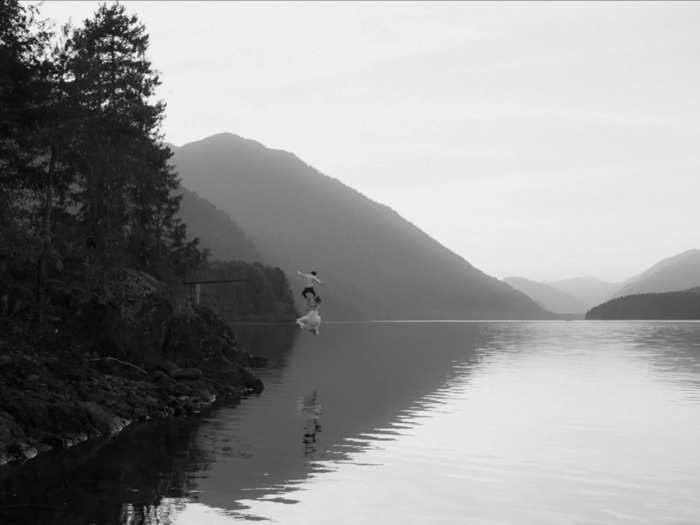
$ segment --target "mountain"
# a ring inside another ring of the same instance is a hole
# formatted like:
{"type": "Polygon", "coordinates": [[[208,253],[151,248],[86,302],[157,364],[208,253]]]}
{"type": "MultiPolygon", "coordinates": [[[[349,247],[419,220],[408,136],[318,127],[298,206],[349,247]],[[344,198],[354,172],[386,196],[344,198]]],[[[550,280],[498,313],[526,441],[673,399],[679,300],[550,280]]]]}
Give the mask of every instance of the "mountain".
{"type": "Polygon", "coordinates": [[[298,300],[303,281],[294,279],[297,270],[317,270],[325,285],[318,288],[322,297],[324,317],[332,319],[432,319],[543,318],[552,317],[525,295],[506,284],[479,271],[462,258],[441,245],[388,207],[373,201],[335,179],[322,174],[289,152],[265,148],[262,144],[227,133],[216,135],[175,149],[173,160],[184,184],[228,213],[250,238],[263,256],[263,262],[280,266],[290,277],[298,300]]]}
{"type": "Polygon", "coordinates": [[[591,277],[580,277],[555,281],[547,281],[544,283],[561,291],[575,298],[586,306],[587,309],[602,303],[610,298],[616,289],[621,286],[617,283],[613,283],[604,281],[591,277]]]}
{"type": "Polygon", "coordinates": [[[210,262],[188,277],[193,280],[217,280],[244,279],[240,282],[208,283],[201,286],[201,304],[211,307],[228,321],[283,321],[294,320],[298,315],[287,278],[280,268],[264,266],[259,263],[261,256],[257,249],[226,212],[218,208],[194,192],[181,186],[182,199],[180,203],[179,217],[186,223],[189,238],[199,238],[200,246],[211,250],[210,262]]]}
{"type": "Polygon", "coordinates": [[[509,277],[503,280],[515,289],[524,293],[545,309],[552,312],[564,314],[585,313],[589,307],[578,299],[556,288],[545,283],[537,282],[520,277],[509,277]]]}
{"type": "Polygon", "coordinates": [[[643,293],[681,291],[700,286],[700,249],[692,249],[661,261],[638,276],[632,279],[614,293],[614,297],[619,297],[643,293]]]}
{"type": "Polygon", "coordinates": [[[660,293],[651,293],[631,295],[613,299],[590,310],[586,315],[586,319],[604,320],[637,320],[700,319],[700,286],[689,290],[660,293]]]}
{"type": "Polygon", "coordinates": [[[179,217],[187,224],[188,238],[199,238],[201,247],[209,249],[211,253],[211,259],[224,261],[235,260],[250,262],[260,261],[261,257],[256,247],[233,221],[227,213],[217,208],[208,201],[193,192],[181,187],[182,199],[180,203],[179,217]]]}

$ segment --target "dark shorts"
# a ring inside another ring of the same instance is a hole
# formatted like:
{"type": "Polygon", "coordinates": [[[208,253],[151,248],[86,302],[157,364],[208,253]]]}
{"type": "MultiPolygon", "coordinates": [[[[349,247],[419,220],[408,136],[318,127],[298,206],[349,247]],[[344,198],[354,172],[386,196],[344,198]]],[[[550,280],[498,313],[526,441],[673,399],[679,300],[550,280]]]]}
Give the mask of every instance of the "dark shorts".
{"type": "Polygon", "coordinates": [[[314,288],[312,287],[305,287],[302,291],[302,295],[305,299],[306,297],[306,295],[310,293],[311,294],[315,297],[317,296],[317,295],[314,288]]]}

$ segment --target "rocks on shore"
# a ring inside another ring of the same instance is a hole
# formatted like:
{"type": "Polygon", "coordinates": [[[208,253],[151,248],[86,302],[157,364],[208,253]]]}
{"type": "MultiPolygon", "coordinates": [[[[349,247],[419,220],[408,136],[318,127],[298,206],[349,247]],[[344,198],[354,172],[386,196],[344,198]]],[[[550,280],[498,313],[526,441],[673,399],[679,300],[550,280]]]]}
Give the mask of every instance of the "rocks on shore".
{"type": "Polygon", "coordinates": [[[262,392],[263,384],[249,368],[265,365],[264,361],[240,349],[230,328],[210,309],[188,306],[176,310],[161,283],[146,274],[124,270],[112,277],[101,297],[79,305],[55,322],[53,334],[34,337],[19,333],[7,324],[0,324],[0,465],[10,461],[29,459],[44,451],[69,447],[91,438],[116,434],[133,422],[193,412],[223,396],[236,396],[262,392]]]}

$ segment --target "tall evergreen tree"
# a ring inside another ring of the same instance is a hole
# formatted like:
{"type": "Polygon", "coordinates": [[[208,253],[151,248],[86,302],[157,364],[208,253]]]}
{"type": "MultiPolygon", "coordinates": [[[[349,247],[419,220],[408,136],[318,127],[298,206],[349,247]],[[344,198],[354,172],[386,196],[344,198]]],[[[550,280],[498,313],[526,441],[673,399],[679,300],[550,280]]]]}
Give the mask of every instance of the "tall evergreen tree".
{"type": "Polygon", "coordinates": [[[90,290],[108,266],[127,265],[151,272],[160,278],[174,279],[200,264],[206,258],[195,242],[187,242],[185,227],[176,217],[179,204],[177,176],[168,163],[172,152],[164,146],[159,132],[165,105],[153,99],[160,81],[147,58],[148,36],[143,25],[120,5],[100,6],[94,16],[76,28],[65,27],[58,39],[39,18],[37,6],[20,4],[17,0],[0,0],[0,299],[20,290],[25,305],[30,301],[42,325],[48,305],[49,286],[66,286],[65,279],[88,281],[90,290]],[[69,261],[69,275],[61,276],[63,260],[69,261]]]}
{"type": "Polygon", "coordinates": [[[73,98],[77,100],[84,115],[80,132],[80,178],[76,198],[81,222],[87,230],[102,261],[109,264],[129,264],[161,274],[166,273],[166,260],[173,245],[181,242],[182,229],[174,218],[180,199],[173,194],[179,182],[168,162],[172,152],[161,142],[160,129],[165,107],[164,103],[154,100],[155,90],[161,82],[146,55],[149,41],[145,28],[136,17],[127,15],[123,5],[100,5],[92,19],[85,20],[83,27],[76,29],[68,42],[68,73],[72,80],[73,98]]]}
{"type": "Polygon", "coordinates": [[[10,205],[18,200],[25,189],[35,187],[41,170],[36,161],[37,153],[37,122],[42,104],[45,86],[42,81],[44,65],[40,59],[46,39],[46,34],[34,30],[36,25],[36,9],[26,8],[14,0],[0,0],[0,168],[3,177],[0,186],[0,197],[3,202],[0,211],[7,213],[10,205]]]}
{"type": "Polygon", "coordinates": [[[2,173],[0,188],[0,215],[2,244],[13,247],[16,256],[28,262],[32,259],[36,260],[35,291],[40,307],[40,318],[43,318],[45,303],[45,283],[49,264],[61,265],[53,242],[54,208],[65,199],[72,180],[72,171],[62,158],[68,150],[67,136],[64,132],[69,120],[58,49],[51,50],[52,34],[38,17],[37,7],[24,6],[13,0],[2,0],[0,7],[0,107],[4,108],[0,115],[0,169],[2,173]]]}

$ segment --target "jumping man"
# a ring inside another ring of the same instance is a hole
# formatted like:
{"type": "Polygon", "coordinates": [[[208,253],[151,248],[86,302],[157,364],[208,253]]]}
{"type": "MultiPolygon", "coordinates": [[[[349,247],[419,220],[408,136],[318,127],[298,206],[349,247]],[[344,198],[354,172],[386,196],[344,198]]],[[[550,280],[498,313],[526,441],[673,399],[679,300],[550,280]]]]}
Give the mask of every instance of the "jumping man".
{"type": "Polygon", "coordinates": [[[307,274],[300,271],[297,271],[298,274],[306,279],[306,287],[302,291],[302,295],[307,302],[310,307],[312,306],[311,302],[308,297],[309,293],[313,296],[314,304],[320,303],[320,298],[316,292],[314,288],[314,284],[323,285],[323,282],[317,278],[317,271],[312,271],[307,274]]]}

